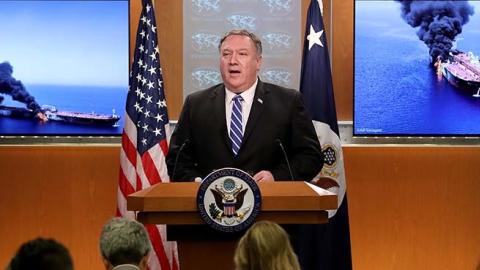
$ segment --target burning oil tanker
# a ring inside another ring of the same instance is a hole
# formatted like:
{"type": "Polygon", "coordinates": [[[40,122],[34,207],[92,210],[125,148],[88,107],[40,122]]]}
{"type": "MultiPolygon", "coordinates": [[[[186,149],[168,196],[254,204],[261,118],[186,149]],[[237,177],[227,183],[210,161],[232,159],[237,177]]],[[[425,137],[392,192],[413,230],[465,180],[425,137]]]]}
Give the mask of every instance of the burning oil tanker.
{"type": "Polygon", "coordinates": [[[470,52],[466,53],[458,50],[455,47],[457,37],[462,31],[463,25],[469,22],[470,16],[474,14],[474,7],[466,1],[456,0],[458,1],[426,1],[394,0],[401,4],[401,17],[411,26],[417,29],[417,37],[422,40],[429,49],[431,64],[437,68],[437,73],[439,77],[444,76],[451,84],[476,96],[480,97],[480,65],[478,57],[470,52]]]}
{"type": "MultiPolygon", "coordinates": [[[[113,127],[117,126],[117,122],[120,120],[120,116],[117,115],[113,112],[110,114],[84,113],[80,112],[64,111],[60,111],[56,109],[56,107],[48,105],[43,105],[42,108],[48,120],[70,124],[87,125],[94,126],[113,127]]],[[[0,105],[0,117],[5,117],[19,119],[35,119],[35,114],[33,110],[26,108],[17,107],[0,105]]]]}

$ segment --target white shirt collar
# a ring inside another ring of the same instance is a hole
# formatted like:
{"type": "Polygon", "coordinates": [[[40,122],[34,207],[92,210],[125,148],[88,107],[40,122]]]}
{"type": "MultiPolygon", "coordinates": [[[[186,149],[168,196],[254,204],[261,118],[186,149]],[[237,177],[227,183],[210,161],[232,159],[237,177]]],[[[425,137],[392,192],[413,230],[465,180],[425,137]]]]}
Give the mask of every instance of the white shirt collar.
{"type": "Polygon", "coordinates": [[[120,264],[122,265],[118,265],[112,268],[112,270],[139,270],[141,269],[137,266],[132,264],[120,264]]]}
{"type": "MultiPolygon", "coordinates": [[[[247,104],[252,104],[254,98],[255,92],[258,82],[258,78],[257,78],[254,84],[249,88],[241,93],[240,94],[244,100],[247,104]]],[[[227,103],[230,103],[232,100],[237,94],[233,92],[225,87],[226,97],[225,96],[227,103]]]]}

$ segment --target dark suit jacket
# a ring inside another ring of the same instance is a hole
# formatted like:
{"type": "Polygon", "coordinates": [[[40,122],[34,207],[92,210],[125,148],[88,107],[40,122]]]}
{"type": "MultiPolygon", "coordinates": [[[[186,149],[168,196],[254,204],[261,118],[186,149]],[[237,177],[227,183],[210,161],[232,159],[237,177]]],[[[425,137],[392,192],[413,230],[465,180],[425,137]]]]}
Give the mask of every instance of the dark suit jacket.
{"type": "Polygon", "coordinates": [[[232,167],[241,169],[253,175],[262,170],[270,170],[276,180],[292,180],[278,141],[282,142],[287,153],[295,180],[310,180],[321,170],[323,163],[323,158],[318,140],[310,118],[305,109],[301,94],[297,91],[266,83],[259,80],[257,86],[251,110],[245,131],[243,141],[237,157],[233,154],[227,128],[225,114],[225,88],[222,83],[205,90],[191,94],[186,99],[177,125],[171,139],[167,162],[169,174],[174,181],[190,181],[197,177],[204,177],[214,170],[226,167],[232,167]],[[175,176],[173,172],[178,157],[175,176]],[[178,154],[182,145],[184,146],[180,154],[178,154]]]}

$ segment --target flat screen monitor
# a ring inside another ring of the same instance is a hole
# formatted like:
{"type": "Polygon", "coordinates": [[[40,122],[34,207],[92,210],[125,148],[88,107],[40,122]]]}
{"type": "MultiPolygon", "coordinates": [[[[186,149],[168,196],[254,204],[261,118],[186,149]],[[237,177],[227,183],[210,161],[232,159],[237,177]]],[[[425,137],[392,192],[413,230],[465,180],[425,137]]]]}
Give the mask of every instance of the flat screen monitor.
{"type": "Polygon", "coordinates": [[[88,136],[115,136],[121,134],[128,86],[129,54],[129,0],[63,0],[37,0],[33,1],[17,0],[1,0],[0,5],[0,100],[0,136],[61,136],[65,135],[88,136]],[[41,117],[46,117],[49,121],[41,121],[41,117]]]}
{"type": "Polygon", "coordinates": [[[354,19],[354,136],[455,136],[478,137],[480,132],[480,1],[382,1],[356,0],[354,19]]]}

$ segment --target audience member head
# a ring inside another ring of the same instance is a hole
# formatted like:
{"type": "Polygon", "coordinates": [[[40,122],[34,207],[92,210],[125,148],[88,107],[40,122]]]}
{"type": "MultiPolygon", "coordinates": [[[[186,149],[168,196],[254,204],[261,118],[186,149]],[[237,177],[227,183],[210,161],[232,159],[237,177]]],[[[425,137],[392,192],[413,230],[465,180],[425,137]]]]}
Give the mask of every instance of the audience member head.
{"type": "Polygon", "coordinates": [[[275,223],[267,221],[261,221],[254,224],[245,234],[240,240],[235,251],[234,259],[236,270],[300,270],[298,259],[291,246],[288,235],[284,229],[275,223]]]}
{"type": "Polygon", "coordinates": [[[68,250],[60,243],[52,239],[37,238],[22,244],[18,251],[12,259],[7,269],[10,270],[73,270],[73,263],[68,250]]]}
{"type": "Polygon", "coordinates": [[[151,247],[147,232],[142,224],[136,221],[125,218],[111,218],[104,226],[100,236],[100,249],[106,269],[112,269],[121,265],[134,265],[142,269],[146,269],[148,257],[151,247]]]}

